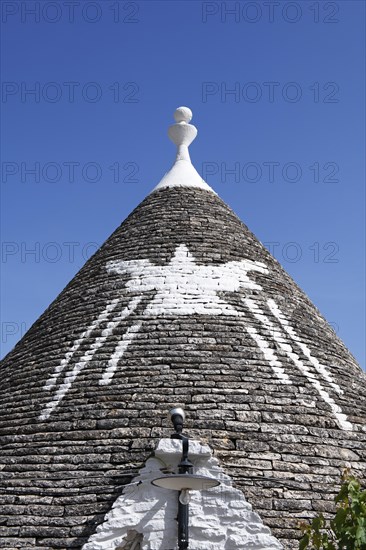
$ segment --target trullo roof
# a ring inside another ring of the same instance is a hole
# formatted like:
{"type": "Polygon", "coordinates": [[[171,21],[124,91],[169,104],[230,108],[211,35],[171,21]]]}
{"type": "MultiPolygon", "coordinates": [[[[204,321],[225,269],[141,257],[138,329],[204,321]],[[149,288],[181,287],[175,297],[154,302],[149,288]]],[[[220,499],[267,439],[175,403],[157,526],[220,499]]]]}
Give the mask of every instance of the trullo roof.
{"type": "MultiPolygon", "coordinates": [[[[365,377],[355,360],[313,304],[251,232],[198,174],[190,162],[188,147],[198,131],[190,123],[191,110],[180,107],[168,132],[178,148],[176,163],[158,185],[98,250],[4,360],[0,370],[0,478],[0,548],[79,548],[88,544],[124,487],[131,484],[162,437],[169,437],[171,430],[166,414],[171,406],[183,407],[187,415],[185,431],[195,440],[210,447],[218,463],[284,548],[297,548],[298,522],[320,511],[330,511],[340,472],[346,464],[360,472],[365,466],[365,377]]],[[[143,542],[144,533],[136,532],[132,517],[128,538],[117,548],[166,548],[143,542]]],[[[216,548],[208,535],[205,542],[192,548],[216,548]]],[[[242,548],[240,544],[221,541],[221,548],[242,548]]],[[[264,548],[259,541],[247,548],[264,548]]],[[[112,539],[103,548],[116,548],[112,539]]],[[[215,513],[220,524],[220,507],[215,513]]]]}

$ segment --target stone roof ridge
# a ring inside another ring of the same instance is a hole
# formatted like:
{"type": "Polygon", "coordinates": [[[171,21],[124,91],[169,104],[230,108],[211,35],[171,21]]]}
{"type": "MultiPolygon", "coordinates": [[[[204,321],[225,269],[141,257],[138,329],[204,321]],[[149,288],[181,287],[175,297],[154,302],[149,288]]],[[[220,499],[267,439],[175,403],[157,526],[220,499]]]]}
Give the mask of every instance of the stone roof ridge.
{"type": "Polygon", "coordinates": [[[163,177],[159,183],[152,192],[165,188],[178,187],[194,187],[206,190],[216,194],[213,190],[198,173],[191,162],[188,147],[196,137],[198,132],[196,127],[190,124],[193,115],[191,110],[187,107],[182,106],[177,108],[174,113],[175,124],[171,125],[168,130],[169,137],[177,147],[177,152],[175,161],[172,167],[163,177]]]}

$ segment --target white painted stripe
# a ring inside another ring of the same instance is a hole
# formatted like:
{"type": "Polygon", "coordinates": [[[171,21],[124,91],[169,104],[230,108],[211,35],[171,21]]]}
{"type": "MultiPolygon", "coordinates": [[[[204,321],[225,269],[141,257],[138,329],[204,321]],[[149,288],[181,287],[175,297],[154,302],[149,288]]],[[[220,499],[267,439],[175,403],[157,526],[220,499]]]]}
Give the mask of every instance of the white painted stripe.
{"type": "Polygon", "coordinates": [[[266,339],[261,335],[257,331],[254,327],[245,327],[247,331],[254,340],[261,350],[265,358],[268,362],[277,377],[281,383],[286,384],[293,384],[284,370],[274,351],[268,346],[270,345],[266,339]]]}
{"type": "MultiPolygon", "coordinates": [[[[88,364],[90,362],[97,351],[105,342],[112,333],[114,329],[122,320],[130,315],[136,308],[143,298],[140,296],[132,299],[126,308],[116,316],[112,320],[108,322],[107,326],[96,340],[91,349],[85,352],[84,354],[71,370],[67,372],[62,383],[55,394],[51,401],[48,402],[40,416],[41,421],[47,419],[69,390],[72,384],[78,375],[88,364]]],[[[100,319],[102,314],[97,318],[100,319]]]]}
{"type": "MultiPolygon", "coordinates": [[[[340,427],[345,430],[352,430],[353,428],[352,424],[347,420],[347,416],[343,414],[341,408],[337,405],[329,394],[324,388],[320,382],[316,379],[314,375],[295,352],[293,351],[292,346],[288,346],[284,347],[283,341],[278,339],[277,340],[274,334],[274,337],[280,346],[292,360],[299,369],[316,389],[325,402],[329,405],[340,427]]],[[[273,300],[268,300],[268,304],[271,309],[271,311],[280,322],[283,327],[291,338],[295,337],[296,339],[295,343],[299,346],[299,340],[294,330],[290,327],[288,322],[273,300]],[[289,327],[287,331],[285,327],[289,327]]],[[[246,300],[247,304],[250,300],[246,300]]]]}
{"type": "Polygon", "coordinates": [[[127,348],[132,341],[137,335],[140,329],[141,329],[142,323],[137,324],[132,326],[127,330],[122,339],[117,346],[111,358],[108,363],[108,366],[99,382],[100,385],[108,385],[111,381],[114,375],[118,365],[118,363],[122,358],[127,348]]]}
{"type": "Polygon", "coordinates": [[[317,390],[319,394],[323,399],[324,401],[328,403],[341,428],[345,430],[352,430],[353,428],[351,423],[347,421],[347,416],[343,414],[341,409],[334,401],[318,380],[314,376],[308,369],[306,365],[301,361],[299,357],[294,351],[288,354],[293,361],[299,369],[313,385],[317,390]]]}
{"type": "Polygon", "coordinates": [[[273,314],[279,321],[285,330],[297,344],[301,349],[305,356],[307,357],[319,374],[321,374],[324,379],[328,381],[338,394],[343,394],[343,392],[339,386],[339,385],[335,383],[331,375],[328,371],[326,367],[319,362],[316,358],[312,356],[310,351],[306,344],[301,341],[299,337],[294,330],[290,325],[288,321],[284,316],[275,302],[271,298],[267,302],[270,309],[273,314]]]}
{"type": "Polygon", "coordinates": [[[83,332],[79,338],[75,340],[74,344],[72,346],[61,361],[60,364],[56,366],[54,372],[47,381],[43,389],[51,390],[56,383],[59,377],[68,365],[74,354],[79,348],[83,341],[90,336],[91,333],[104,321],[108,318],[109,313],[114,310],[120,301],[120,298],[115,298],[112,302],[108,304],[95,321],[94,320],[87,330],[83,332]]]}

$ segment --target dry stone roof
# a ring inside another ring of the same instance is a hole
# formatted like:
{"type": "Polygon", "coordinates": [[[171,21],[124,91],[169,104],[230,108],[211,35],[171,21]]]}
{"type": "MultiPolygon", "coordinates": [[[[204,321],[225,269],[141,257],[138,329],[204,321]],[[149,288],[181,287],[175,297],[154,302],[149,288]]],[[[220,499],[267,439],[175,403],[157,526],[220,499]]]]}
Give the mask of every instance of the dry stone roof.
{"type": "Polygon", "coordinates": [[[348,464],[362,477],[366,452],[365,378],[358,364],[313,304],[238,217],[198,176],[189,160],[188,145],[195,135],[185,111],[170,131],[178,145],[177,161],[162,183],[139,205],[87,263],[3,361],[0,371],[0,548],[80,549],[90,538],[123,489],[134,478],[160,440],[172,433],[165,413],[174,405],[186,409],[186,430],[191,437],[210,446],[219,463],[285,549],[297,548],[298,521],[320,511],[330,512],[341,469],[348,464]]]}

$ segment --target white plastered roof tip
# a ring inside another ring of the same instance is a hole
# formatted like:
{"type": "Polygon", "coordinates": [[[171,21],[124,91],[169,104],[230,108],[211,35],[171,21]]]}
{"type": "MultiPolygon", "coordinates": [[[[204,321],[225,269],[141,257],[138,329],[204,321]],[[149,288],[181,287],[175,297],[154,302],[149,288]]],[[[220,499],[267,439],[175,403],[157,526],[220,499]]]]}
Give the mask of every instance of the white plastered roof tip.
{"type": "Polygon", "coordinates": [[[175,162],[172,168],[167,172],[159,183],[152,191],[153,192],[163,188],[178,187],[194,187],[206,190],[216,194],[214,190],[207,184],[192,165],[188,148],[197,135],[197,129],[189,123],[192,118],[192,111],[186,107],[180,107],[175,110],[174,116],[176,123],[169,127],[168,132],[170,139],[174,142],[177,147],[177,153],[175,162]]]}
{"type": "Polygon", "coordinates": [[[190,161],[182,160],[177,160],[171,169],[171,170],[166,173],[159,183],[153,190],[152,193],[162,188],[175,187],[194,187],[206,190],[216,194],[214,190],[203,180],[190,161]]]}

